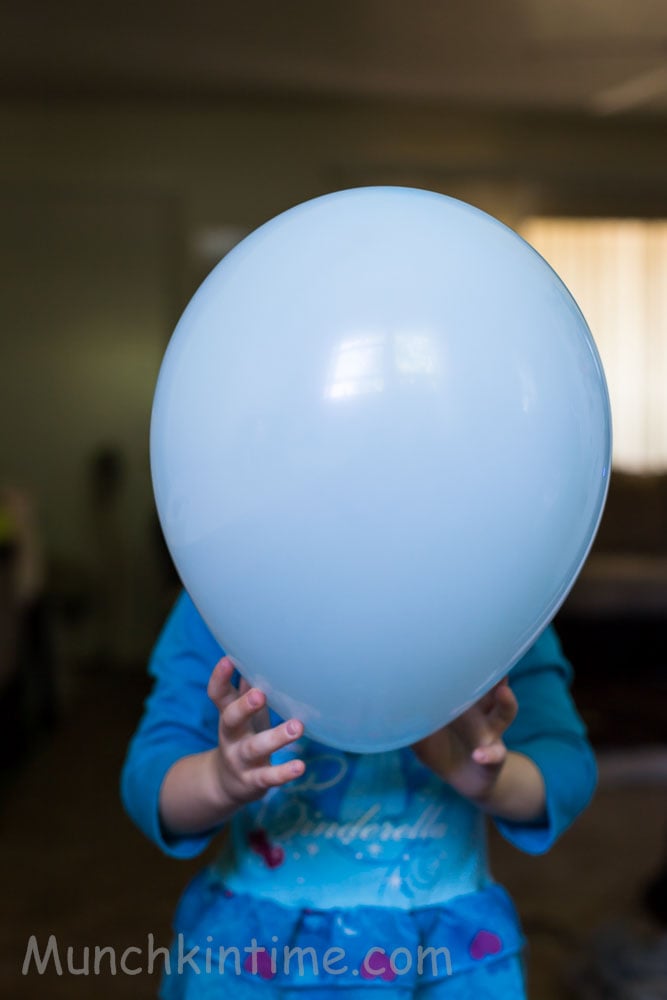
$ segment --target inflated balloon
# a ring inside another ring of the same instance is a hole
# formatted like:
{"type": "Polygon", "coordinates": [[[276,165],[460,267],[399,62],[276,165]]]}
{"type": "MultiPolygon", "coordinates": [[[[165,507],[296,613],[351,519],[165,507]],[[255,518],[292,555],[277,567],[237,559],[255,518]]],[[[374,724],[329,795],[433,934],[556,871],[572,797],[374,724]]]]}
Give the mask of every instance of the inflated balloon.
{"type": "Polygon", "coordinates": [[[157,506],[169,547],[184,584],[213,634],[280,715],[301,717],[311,738],[341,749],[375,752],[410,744],[451,720],[501,678],[535,640],[563,602],[583,563],[599,523],[607,488],[611,448],[609,402],[601,364],[585,321],[569,292],[543,259],[511,230],[478,209],[442,195],[407,188],[375,187],[334,193],[292,208],[252,233],[213,270],[187,308],[167,349],[155,396],[151,432],[152,469],[157,506]]]}

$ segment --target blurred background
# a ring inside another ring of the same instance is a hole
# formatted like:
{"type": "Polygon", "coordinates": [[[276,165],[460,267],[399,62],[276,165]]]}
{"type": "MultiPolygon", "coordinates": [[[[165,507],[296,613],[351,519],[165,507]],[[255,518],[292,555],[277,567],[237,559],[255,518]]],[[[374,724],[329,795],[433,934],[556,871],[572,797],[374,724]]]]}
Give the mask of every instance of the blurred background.
{"type": "Polygon", "coordinates": [[[515,893],[530,942],[531,997],[667,997],[667,802],[667,78],[667,5],[658,0],[343,0],[333,3],[192,0],[187,4],[31,0],[5,6],[0,41],[0,415],[0,854],[5,890],[0,921],[0,991],[14,997],[60,996],[154,996],[157,977],[20,975],[29,936],[54,934],[80,958],[85,944],[141,945],[149,931],[168,943],[170,916],[183,883],[201,865],[163,860],[124,818],[117,794],[118,771],[147,690],[144,662],[178,587],[154,514],[148,466],[148,424],[156,375],[171,331],[194,290],[219,259],[254,227],[298,202],[335,189],[376,183],[423,187],[467,200],[517,229],[547,258],[571,288],[592,328],[608,374],[615,425],[615,461],[608,506],[592,555],[556,623],[577,673],[575,693],[600,757],[601,789],[581,823],[544,859],[526,859],[493,838],[495,874],[515,893]]]}

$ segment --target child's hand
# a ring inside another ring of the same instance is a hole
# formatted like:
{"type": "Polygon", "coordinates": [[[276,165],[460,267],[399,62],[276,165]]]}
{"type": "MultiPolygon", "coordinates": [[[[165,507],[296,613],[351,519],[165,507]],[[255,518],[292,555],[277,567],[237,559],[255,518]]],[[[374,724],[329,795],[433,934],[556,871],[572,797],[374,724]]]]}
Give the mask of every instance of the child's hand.
{"type": "Polygon", "coordinates": [[[231,684],[234,667],[229,657],[223,657],[212,671],[207,693],[220,712],[218,732],[219,745],[214,756],[216,777],[223,797],[236,807],[262,797],[269,788],[284,784],[302,775],[305,769],[304,761],[296,759],[277,765],[270,764],[270,755],[298,739],[303,733],[303,724],[295,719],[290,719],[270,729],[265,694],[242,680],[238,692],[231,684]]]}
{"type": "Polygon", "coordinates": [[[234,669],[231,659],[224,657],[215,667],[209,680],[208,694],[220,712],[217,748],[180,757],[168,770],[161,785],[159,799],[159,816],[162,829],[166,837],[202,834],[217,828],[246,803],[262,797],[270,787],[284,784],[304,773],[305,765],[303,761],[295,759],[279,765],[271,765],[270,754],[298,739],[304,733],[301,721],[291,719],[271,729],[264,693],[242,681],[238,691],[230,684],[234,669]]]}
{"type": "Polygon", "coordinates": [[[505,677],[476,703],[451,723],[415,744],[413,748],[419,759],[462,795],[482,805],[493,791],[509,754],[501,737],[517,715],[518,703],[505,677]]]}

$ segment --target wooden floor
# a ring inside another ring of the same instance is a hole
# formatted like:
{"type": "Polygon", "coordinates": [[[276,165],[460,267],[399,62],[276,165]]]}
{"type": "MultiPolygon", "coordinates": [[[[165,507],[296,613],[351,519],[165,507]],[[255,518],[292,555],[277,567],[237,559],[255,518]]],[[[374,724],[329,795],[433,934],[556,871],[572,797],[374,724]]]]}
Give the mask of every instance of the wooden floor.
{"type": "MultiPolygon", "coordinates": [[[[56,976],[56,972],[21,974],[31,934],[43,950],[50,935],[56,935],[63,964],[68,946],[73,947],[74,965],[82,966],[85,946],[110,945],[119,954],[129,946],[145,947],[150,933],[158,946],[169,944],[171,914],[185,882],[201,867],[202,859],[184,863],[164,858],[134,829],[121,810],[118,793],[118,776],[126,745],[138,717],[145,681],[138,675],[115,676],[98,673],[80,682],[76,699],[56,730],[3,785],[0,842],[3,894],[0,921],[0,996],[19,1000],[49,996],[55,1000],[114,997],[155,997],[157,975],[56,976]]],[[[516,899],[529,938],[531,995],[536,1000],[557,1000],[578,995],[570,977],[577,961],[591,953],[591,935],[607,924],[625,920],[638,913],[641,887],[660,864],[667,832],[667,787],[657,777],[652,785],[602,786],[588,812],[547,857],[529,858],[492,836],[492,865],[496,877],[508,887],[516,899]]]]}

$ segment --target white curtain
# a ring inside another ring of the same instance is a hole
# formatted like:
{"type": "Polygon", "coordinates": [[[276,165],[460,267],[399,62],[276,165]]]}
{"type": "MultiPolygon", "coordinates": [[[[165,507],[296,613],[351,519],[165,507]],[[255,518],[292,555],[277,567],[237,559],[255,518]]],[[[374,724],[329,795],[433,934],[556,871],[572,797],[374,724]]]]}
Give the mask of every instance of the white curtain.
{"type": "Polygon", "coordinates": [[[667,221],[531,218],[522,225],[521,233],[547,260],[566,284],[577,301],[590,327],[602,359],[610,391],[614,431],[614,462],[617,467],[634,471],[647,471],[667,468],[667,221]]]}

